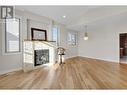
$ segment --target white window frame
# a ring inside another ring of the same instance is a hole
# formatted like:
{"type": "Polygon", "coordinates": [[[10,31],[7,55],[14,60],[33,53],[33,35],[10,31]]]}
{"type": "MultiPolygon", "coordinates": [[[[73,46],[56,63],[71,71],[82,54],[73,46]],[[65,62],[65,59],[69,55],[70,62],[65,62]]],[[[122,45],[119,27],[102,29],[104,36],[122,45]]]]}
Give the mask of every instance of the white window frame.
{"type": "MultiPolygon", "coordinates": [[[[58,26],[56,25],[55,25],[51,28],[54,29],[52,28],[57,28],[57,40],[56,43],[58,47],[60,44],[60,31],[58,26]]],[[[53,29],[52,31],[52,41],[53,39],[53,29]]]]}
{"type": "Polygon", "coordinates": [[[68,36],[67,34],[68,38],[68,45],[75,46],[77,45],[77,34],[72,32],[68,32],[68,36]],[[72,36],[76,37],[74,39],[74,40],[73,42],[72,36]],[[70,36],[70,37],[69,38],[69,36],[70,36]]]}
{"type": "Polygon", "coordinates": [[[19,49],[18,47],[19,50],[15,51],[8,51],[7,48],[7,19],[5,19],[5,53],[16,53],[21,51],[21,47],[20,44],[21,46],[20,41],[20,19],[18,18],[16,18],[13,20],[17,19],[19,24],[18,28],[19,26],[18,34],[19,32],[19,39],[18,37],[19,45],[18,43],[19,47],[18,45],[19,49]]]}
{"type": "Polygon", "coordinates": [[[19,23],[20,27],[18,28],[20,28],[19,32],[20,34],[19,41],[19,45],[20,51],[16,52],[6,52],[6,44],[5,41],[6,43],[5,33],[6,29],[5,31],[5,20],[2,20],[3,24],[2,22],[2,54],[5,55],[19,54],[22,54],[22,31],[21,33],[22,29],[22,17],[20,16],[16,16],[16,18],[20,19],[20,25],[19,23]]]}

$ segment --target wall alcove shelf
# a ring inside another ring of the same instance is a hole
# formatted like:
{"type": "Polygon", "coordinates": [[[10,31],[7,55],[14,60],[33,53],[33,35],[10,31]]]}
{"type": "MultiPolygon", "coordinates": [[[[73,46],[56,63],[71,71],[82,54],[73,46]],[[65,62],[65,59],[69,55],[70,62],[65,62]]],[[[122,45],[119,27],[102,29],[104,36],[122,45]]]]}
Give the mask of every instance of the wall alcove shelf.
{"type": "Polygon", "coordinates": [[[57,48],[56,41],[51,41],[47,40],[49,41],[39,40],[34,40],[24,39],[23,43],[24,42],[28,42],[26,41],[31,42],[36,42],[34,43],[39,42],[41,42],[55,48],[57,48]]]}

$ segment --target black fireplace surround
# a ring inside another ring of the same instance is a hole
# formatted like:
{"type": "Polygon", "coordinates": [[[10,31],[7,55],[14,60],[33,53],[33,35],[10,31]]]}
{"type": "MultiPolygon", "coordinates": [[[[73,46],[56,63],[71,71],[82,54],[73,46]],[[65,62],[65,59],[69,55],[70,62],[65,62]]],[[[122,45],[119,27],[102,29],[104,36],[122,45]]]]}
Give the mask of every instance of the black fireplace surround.
{"type": "Polygon", "coordinates": [[[49,63],[49,49],[43,49],[41,50],[34,50],[34,64],[35,62],[34,66],[36,66],[44,64],[49,63]]]}

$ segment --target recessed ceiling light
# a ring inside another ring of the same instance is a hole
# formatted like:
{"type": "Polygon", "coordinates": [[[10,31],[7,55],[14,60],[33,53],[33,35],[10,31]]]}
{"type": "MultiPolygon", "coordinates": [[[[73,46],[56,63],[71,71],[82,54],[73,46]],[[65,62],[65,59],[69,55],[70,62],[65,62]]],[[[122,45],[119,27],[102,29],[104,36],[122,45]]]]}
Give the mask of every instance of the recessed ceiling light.
{"type": "Polygon", "coordinates": [[[61,16],[64,18],[66,18],[66,15],[61,16]]]}

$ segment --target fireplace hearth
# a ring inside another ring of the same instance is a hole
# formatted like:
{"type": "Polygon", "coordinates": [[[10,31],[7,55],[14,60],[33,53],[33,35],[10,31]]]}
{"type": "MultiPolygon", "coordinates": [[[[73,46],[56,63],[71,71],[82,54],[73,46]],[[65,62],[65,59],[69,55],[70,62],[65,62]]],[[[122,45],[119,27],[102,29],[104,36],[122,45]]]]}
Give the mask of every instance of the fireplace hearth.
{"type": "Polygon", "coordinates": [[[34,50],[34,64],[35,62],[34,66],[36,66],[49,63],[49,49],[44,49],[40,50],[34,50]]]}

